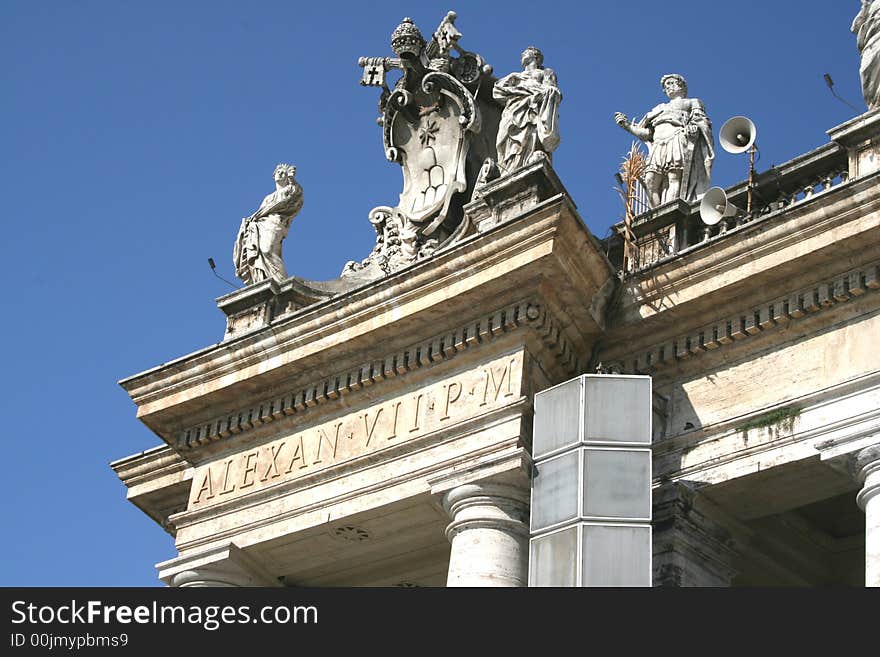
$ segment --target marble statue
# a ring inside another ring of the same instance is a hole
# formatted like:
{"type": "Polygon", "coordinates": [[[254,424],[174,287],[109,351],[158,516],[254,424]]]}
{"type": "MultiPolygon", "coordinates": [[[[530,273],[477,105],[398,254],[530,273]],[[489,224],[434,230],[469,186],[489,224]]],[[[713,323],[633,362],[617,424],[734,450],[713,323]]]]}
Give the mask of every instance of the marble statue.
{"type": "Polygon", "coordinates": [[[563,96],[558,88],[556,74],[551,69],[543,67],[543,56],[540,50],[529,46],[522,54],[523,71],[512,73],[497,81],[493,90],[493,97],[505,105],[499,125],[497,141],[498,167],[504,174],[543,158],[550,159],[552,152],[560,142],[558,127],[558,108],[563,96]]]}
{"type": "Polygon", "coordinates": [[[234,247],[233,258],[236,275],[248,285],[271,278],[282,280],[287,278],[287,273],[282,257],[282,243],[287,235],[291,221],[303,206],[303,190],[295,179],[296,167],[289,164],[282,163],[277,166],[274,173],[276,187],[275,191],[265,197],[258,210],[248,217],[243,218],[234,247]]]}
{"type": "Polygon", "coordinates": [[[869,109],[875,109],[880,108],[880,3],[873,0],[862,0],[860,10],[853,21],[851,29],[857,36],[857,46],[861,57],[860,76],[864,99],[869,109]]]}
{"type": "Polygon", "coordinates": [[[695,200],[709,188],[712,164],[714,157],[714,141],[711,124],[702,102],[698,99],[687,98],[687,83],[681,75],[669,74],[662,77],[660,83],[669,100],[656,106],[638,122],[630,121],[625,114],[618,112],[613,116],[617,124],[647,144],[649,151],[646,163],[645,185],[647,189],[649,205],[653,208],[678,198],[688,201],[695,200]]]}

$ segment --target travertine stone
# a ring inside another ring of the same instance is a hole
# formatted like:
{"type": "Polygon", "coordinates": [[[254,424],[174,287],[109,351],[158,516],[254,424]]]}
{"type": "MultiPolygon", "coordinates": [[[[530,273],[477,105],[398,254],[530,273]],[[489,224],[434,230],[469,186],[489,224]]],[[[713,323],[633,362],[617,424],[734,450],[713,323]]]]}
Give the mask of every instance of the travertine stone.
{"type": "MultiPolygon", "coordinates": [[[[841,177],[841,182],[802,197],[704,244],[691,245],[626,281],[620,303],[596,357],[603,362],[648,368],[658,392],[669,398],[666,436],[654,435],[654,483],[683,482],[714,502],[742,525],[722,523],[736,538],[737,557],[729,564],[741,583],[779,582],[812,585],[858,583],[861,577],[837,574],[865,566],[859,553],[865,541],[857,514],[846,514],[847,500],[853,507],[854,480],[834,469],[819,446],[831,441],[846,453],[859,449],[880,430],[880,376],[875,342],[880,325],[880,298],[873,287],[880,255],[880,172],[856,168],[868,161],[857,154],[872,145],[880,131],[880,112],[870,112],[828,133],[836,141],[781,167],[805,187],[817,172],[839,170],[848,151],[854,175],[841,177]],[[694,351],[694,335],[702,333],[704,352],[694,351]],[[800,514],[810,519],[806,527],[793,524],[800,514]]],[[[714,560],[711,535],[691,542],[694,548],[703,542],[707,562],[714,560]]]]}
{"type": "Polygon", "coordinates": [[[498,156],[497,165],[503,174],[511,173],[521,167],[541,159],[549,159],[560,142],[558,123],[558,112],[562,97],[555,72],[543,66],[543,53],[531,45],[521,55],[522,71],[509,74],[496,82],[493,89],[493,97],[505,105],[499,127],[496,145],[498,156]]]}
{"type": "Polygon", "coordinates": [[[173,527],[167,522],[168,517],[185,509],[191,486],[193,469],[179,454],[165,444],[116,461],[110,464],[113,469],[128,489],[127,499],[143,511],[169,533],[174,534],[173,527]]]}
{"type": "Polygon", "coordinates": [[[279,581],[268,573],[257,561],[233,544],[225,544],[216,548],[182,558],[178,558],[157,564],[160,579],[171,587],[280,587],[279,581]]]}
{"type": "Polygon", "coordinates": [[[655,107],[638,122],[630,121],[625,114],[618,112],[614,115],[615,123],[649,145],[649,152],[646,164],[645,182],[649,195],[648,203],[652,208],[679,198],[691,201],[695,200],[709,188],[712,164],[714,157],[714,140],[711,123],[701,100],[687,97],[687,83],[680,74],[668,74],[661,78],[660,84],[670,100],[655,107]]]}
{"type": "Polygon", "coordinates": [[[559,194],[567,194],[566,190],[547,160],[542,159],[530,165],[519,169],[511,174],[492,181],[477,189],[473,200],[464,207],[465,218],[481,233],[502,222],[514,219],[531,210],[541,203],[559,194]]]}
{"type": "Polygon", "coordinates": [[[857,496],[857,503],[866,514],[865,545],[865,585],[869,587],[880,587],[880,445],[875,445],[859,452],[856,459],[856,470],[862,487],[857,496]]]}
{"type": "Polygon", "coordinates": [[[653,527],[653,554],[654,586],[667,587],[728,587],[736,574],[734,563],[737,554],[731,534],[716,521],[695,508],[695,493],[682,484],[668,484],[654,490],[653,527]]]}
{"type": "Polygon", "coordinates": [[[447,535],[452,545],[447,583],[451,587],[493,586],[521,587],[527,585],[528,549],[529,488],[485,482],[458,486],[443,496],[443,506],[452,519],[447,529],[447,535]]]}
{"type": "Polygon", "coordinates": [[[217,300],[218,307],[227,315],[227,321],[224,339],[228,339],[267,326],[277,313],[276,307],[279,290],[278,282],[274,279],[269,279],[225,295],[217,300]]]}
{"type": "MultiPolygon", "coordinates": [[[[865,451],[858,502],[865,510],[865,539],[852,472],[834,465],[875,444],[880,431],[880,377],[875,344],[880,327],[880,170],[872,172],[880,109],[831,131],[834,142],[770,170],[755,183],[773,209],[700,243],[687,237],[698,220],[694,204],[679,199],[642,216],[633,229],[640,241],[674,225],[677,243],[645,267],[618,279],[602,247],[587,231],[546,158],[501,177],[471,150],[465,158],[468,187],[450,212],[405,225],[397,208],[379,208],[371,217],[378,238],[371,262],[340,281],[265,280],[219,300],[228,318],[228,339],[123,381],[143,420],[167,445],[112,464],[137,504],[173,535],[179,557],[160,565],[161,579],[174,585],[284,583],[295,585],[524,584],[532,398],[542,389],[603,364],[614,371],[647,370],[654,380],[655,581],[665,585],[858,583],[853,566],[877,572],[877,453],[865,451]],[[847,158],[857,175],[841,176],[847,158]],[[424,232],[438,218],[435,236],[424,232]]],[[[441,90],[447,108],[468,119],[468,94],[479,105],[481,157],[494,157],[494,130],[502,110],[478,80],[489,73],[456,47],[459,35],[449,15],[427,44],[405,23],[392,39],[397,60],[374,58],[364,63],[364,80],[378,87],[388,65],[407,68],[406,82],[383,98],[387,146],[403,134],[425,158],[437,134],[423,120],[436,114],[433,82],[452,85],[441,90]]],[[[447,180],[430,161],[419,178],[434,190],[432,203],[447,180]]]]}
{"type": "MultiPolygon", "coordinates": [[[[880,107],[867,112],[827,131],[832,140],[846,149],[848,157],[848,178],[852,179],[862,176],[866,176],[880,170],[880,107]]],[[[880,39],[876,39],[877,45],[880,46],[880,39]]],[[[880,3],[876,7],[880,8],[880,3]]]]}
{"type": "MultiPolygon", "coordinates": [[[[430,557],[423,565],[440,584],[452,550],[469,542],[467,535],[451,543],[443,534],[449,519],[435,501],[454,488],[487,481],[485,462],[492,461],[495,474],[524,471],[521,454],[529,439],[529,398],[536,391],[572,376],[585,363],[604,320],[603,300],[613,276],[611,266],[563,193],[556,190],[541,163],[529,174],[541,192],[534,204],[508,214],[492,229],[400,272],[289,313],[277,313],[291,281],[268,281],[230,295],[223,303],[230,317],[266,303],[274,313],[268,325],[235,331],[229,339],[124,382],[139,405],[139,415],[188,461],[186,487],[190,508],[169,510],[145,498],[145,505],[173,531],[180,561],[174,565],[187,581],[227,581],[192,560],[231,541],[292,584],[329,583],[349,584],[390,581],[396,570],[387,564],[414,550],[404,541],[414,535],[430,557]],[[328,530],[360,536],[359,527],[371,537],[364,553],[358,543],[325,545],[328,530]],[[357,575],[340,571],[334,561],[357,563],[357,575]],[[443,492],[435,492],[437,479],[449,482],[443,492]],[[477,481],[464,476],[479,471],[477,481]]],[[[526,558],[526,523],[520,535],[488,526],[475,530],[498,539],[500,553],[526,558]]],[[[500,569],[503,581],[525,584],[525,566],[500,569]]],[[[519,501],[527,504],[527,474],[519,501]]]]}
{"type": "Polygon", "coordinates": [[[339,464],[402,445],[478,414],[491,411],[520,396],[520,384],[523,374],[523,354],[516,353],[487,362],[484,367],[434,381],[429,385],[407,392],[368,409],[354,411],[314,426],[299,426],[294,430],[281,429],[283,436],[250,450],[209,462],[197,468],[188,509],[198,510],[270,487],[289,483],[298,478],[315,474],[339,464]]]}

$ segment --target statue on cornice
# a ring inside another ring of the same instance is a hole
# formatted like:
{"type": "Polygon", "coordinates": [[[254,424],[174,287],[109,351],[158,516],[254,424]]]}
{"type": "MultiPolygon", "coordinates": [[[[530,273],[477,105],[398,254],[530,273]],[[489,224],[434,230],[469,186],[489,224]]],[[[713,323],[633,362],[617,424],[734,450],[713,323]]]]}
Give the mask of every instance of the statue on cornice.
{"type": "Polygon", "coordinates": [[[248,217],[243,218],[234,247],[233,258],[236,275],[248,285],[272,278],[280,281],[287,278],[287,273],[282,256],[282,242],[287,236],[290,223],[303,206],[303,190],[295,179],[296,166],[280,163],[274,171],[275,191],[265,197],[258,210],[248,217]]]}
{"type": "Polygon", "coordinates": [[[543,66],[543,55],[538,48],[531,46],[524,50],[521,56],[523,71],[512,73],[494,83],[493,97],[505,105],[499,127],[497,141],[498,165],[502,173],[507,173],[543,158],[550,160],[552,151],[558,146],[560,139],[558,128],[558,110],[562,97],[554,71],[543,66]]]}
{"type": "Polygon", "coordinates": [[[711,124],[701,100],[687,97],[687,83],[681,75],[669,74],[662,77],[660,83],[670,101],[656,106],[638,122],[631,121],[621,112],[615,113],[614,118],[618,125],[647,144],[649,151],[646,163],[645,184],[648,190],[650,207],[655,207],[679,198],[693,202],[709,188],[714,154],[714,141],[711,124]]]}
{"type": "Polygon", "coordinates": [[[875,109],[880,108],[880,3],[869,0],[861,0],[861,7],[852,24],[851,31],[857,35],[857,45],[861,58],[860,75],[864,99],[869,109],[875,109]]]}

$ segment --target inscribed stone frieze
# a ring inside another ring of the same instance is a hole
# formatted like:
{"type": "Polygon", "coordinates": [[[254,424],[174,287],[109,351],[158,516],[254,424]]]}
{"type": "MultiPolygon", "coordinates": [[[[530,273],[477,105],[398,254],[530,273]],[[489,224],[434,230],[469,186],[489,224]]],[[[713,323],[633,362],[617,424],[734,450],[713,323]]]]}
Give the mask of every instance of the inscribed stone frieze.
{"type": "Polygon", "coordinates": [[[418,438],[510,403],[521,395],[522,353],[518,352],[494,360],[478,368],[446,378],[368,408],[359,410],[307,428],[298,428],[282,438],[197,468],[193,481],[188,509],[200,509],[274,485],[308,475],[418,438]]]}

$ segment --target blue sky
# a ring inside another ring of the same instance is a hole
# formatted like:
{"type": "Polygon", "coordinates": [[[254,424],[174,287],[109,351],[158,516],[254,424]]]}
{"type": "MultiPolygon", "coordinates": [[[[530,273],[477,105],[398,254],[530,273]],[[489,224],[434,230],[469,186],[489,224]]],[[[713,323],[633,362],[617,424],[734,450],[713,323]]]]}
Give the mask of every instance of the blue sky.
{"type": "MultiPolygon", "coordinates": [[[[346,261],[365,258],[374,241],[366,213],[377,205],[395,205],[401,186],[400,169],[384,160],[376,119],[378,90],[359,86],[358,56],[390,56],[389,35],[403,16],[411,16],[427,36],[450,8],[457,11],[462,47],[480,53],[501,76],[519,67],[519,52],[531,43],[541,48],[564,93],[560,114],[561,143],[553,163],[591,231],[602,239],[621,214],[612,176],[632,139],[612,123],[615,110],[639,116],[663,100],[658,78],[675,71],[688,78],[690,95],[703,99],[716,132],[728,117],[745,113],[759,126],[760,171],[828,142],[824,131],[858,114],[831,96],[821,76],[831,74],[837,93],[862,110],[858,55],[850,26],[858,0],[751,0],[721,3],[690,0],[606,2],[316,2],[232,1],[150,2],[5,0],[0,6],[0,45],[2,86],[0,184],[5,231],[5,288],[10,294],[0,324],[5,350],[0,415],[5,418],[0,586],[157,586],[153,564],[175,556],[172,539],[132,504],[108,463],[160,443],[135,417],[135,408],[116,381],[221,340],[225,322],[213,299],[230,290],[207,267],[212,256],[221,274],[232,280],[231,251],[241,217],[252,213],[272,187],[272,169],[282,160],[296,165],[306,201],[283,247],[289,273],[322,280],[337,276],[346,261]]],[[[726,187],[746,177],[747,161],[718,149],[712,183],[726,187]]]]}

